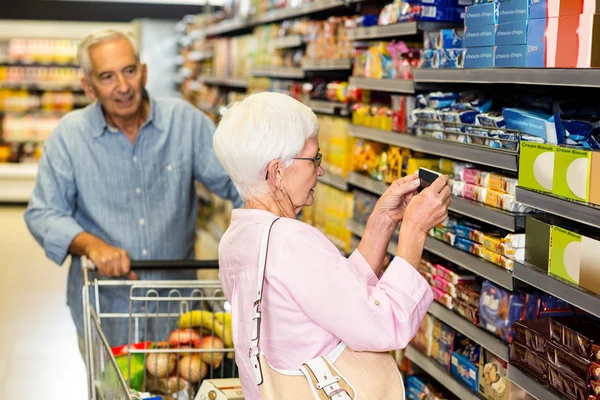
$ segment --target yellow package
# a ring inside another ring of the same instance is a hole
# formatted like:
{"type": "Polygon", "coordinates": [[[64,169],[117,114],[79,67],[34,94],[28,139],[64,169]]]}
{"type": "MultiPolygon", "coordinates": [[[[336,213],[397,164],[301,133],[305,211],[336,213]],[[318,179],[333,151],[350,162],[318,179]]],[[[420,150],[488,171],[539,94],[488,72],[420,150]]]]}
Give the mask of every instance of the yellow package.
{"type": "Polygon", "coordinates": [[[439,159],[433,158],[410,158],[407,163],[406,172],[407,176],[416,172],[417,172],[419,168],[423,167],[424,168],[433,169],[433,170],[437,169],[439,163],[439,159]]]}

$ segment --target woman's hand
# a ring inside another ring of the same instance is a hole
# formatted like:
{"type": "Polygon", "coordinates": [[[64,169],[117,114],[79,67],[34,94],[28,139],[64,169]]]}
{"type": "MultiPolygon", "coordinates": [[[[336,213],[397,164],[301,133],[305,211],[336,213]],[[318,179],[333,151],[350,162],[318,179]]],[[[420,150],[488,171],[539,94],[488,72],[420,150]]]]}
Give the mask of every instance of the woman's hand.
{"type": "Polygon", "coordinates": [[[411,229],[427,234],[431,230],[448,218],[448,210],[451,200],[451,191],[448,176],[442,175],[427,188],[417,195],[413,197],[404,214],[404,220],[403,225],[409,225],[411,229]]]}
{"type": "Polygon", "coordinates": [[[388,219],[396,227],[402,220],[408,205],[416,194],[420,183],[417,173],[407,176],[393,182],[390,186],[377,202],[373,214],[382,216],[384,218],[388,219]]]}

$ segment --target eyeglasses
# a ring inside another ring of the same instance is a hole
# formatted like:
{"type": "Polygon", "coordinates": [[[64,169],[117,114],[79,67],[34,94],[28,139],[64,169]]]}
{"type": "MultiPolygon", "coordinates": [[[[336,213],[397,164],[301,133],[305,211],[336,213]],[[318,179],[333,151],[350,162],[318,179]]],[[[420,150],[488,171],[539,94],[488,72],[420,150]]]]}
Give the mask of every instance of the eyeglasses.
{"type": "MultiPolygon", "coordinates": [[[[294,160],[303,160],[312,161],[315,166],[315,168],[321,167],[322,155],[321,153],[317,153],[315,157],[309,158],[300,158],[302,157],[291,158],[294,160]]],[[[266,174],[265,180],[268,180],[268,175],[269,177],[268,170],[266,174]]]]}

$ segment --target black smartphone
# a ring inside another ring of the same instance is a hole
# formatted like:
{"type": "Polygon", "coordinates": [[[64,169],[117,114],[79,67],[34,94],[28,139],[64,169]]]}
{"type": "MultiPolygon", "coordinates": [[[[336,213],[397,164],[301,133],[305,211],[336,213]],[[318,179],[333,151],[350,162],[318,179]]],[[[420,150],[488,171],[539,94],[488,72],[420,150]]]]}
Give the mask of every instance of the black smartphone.
{"type": "Polygon", "coordinates": [[[420,167],[418,171],[418,175],[420,182],[419,192],[428,187],[439,177],[442,175],[439,172],[433,171],[429,169],[420,167]]]}

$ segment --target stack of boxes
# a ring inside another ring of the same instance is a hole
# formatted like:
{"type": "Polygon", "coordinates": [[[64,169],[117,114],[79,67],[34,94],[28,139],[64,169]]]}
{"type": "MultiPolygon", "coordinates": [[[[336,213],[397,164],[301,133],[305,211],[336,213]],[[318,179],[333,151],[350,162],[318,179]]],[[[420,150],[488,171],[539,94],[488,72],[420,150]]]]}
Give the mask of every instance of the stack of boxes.
{"type": "Polygon", "coordinates": [[[493,2],[474,5],[466,8],[464,45],[467,49],[464,64],[465,68],[511,67],[548,68],[577,68],[600,67],[600,0],[493,0],[493,2]]]}

